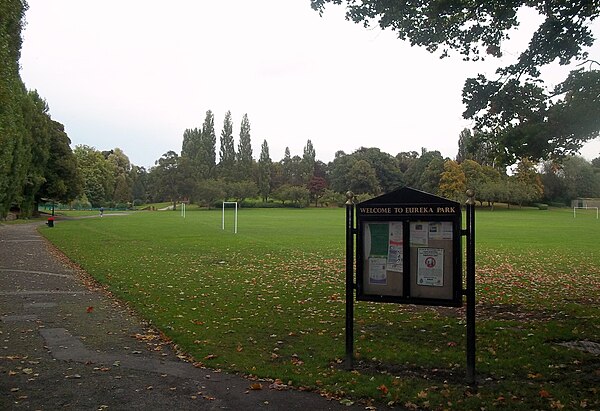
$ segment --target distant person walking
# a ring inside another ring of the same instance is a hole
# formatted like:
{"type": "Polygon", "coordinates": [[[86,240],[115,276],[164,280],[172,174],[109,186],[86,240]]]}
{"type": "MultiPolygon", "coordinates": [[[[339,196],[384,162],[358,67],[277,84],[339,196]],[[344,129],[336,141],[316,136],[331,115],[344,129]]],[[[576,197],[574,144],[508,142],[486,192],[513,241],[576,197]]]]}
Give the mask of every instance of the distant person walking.
{"type": "Polygon", "coordinates": [[[103,207],[100,207],[99,211],[100,213],[100,217],[103,217],[104,209],[103,207]]]}

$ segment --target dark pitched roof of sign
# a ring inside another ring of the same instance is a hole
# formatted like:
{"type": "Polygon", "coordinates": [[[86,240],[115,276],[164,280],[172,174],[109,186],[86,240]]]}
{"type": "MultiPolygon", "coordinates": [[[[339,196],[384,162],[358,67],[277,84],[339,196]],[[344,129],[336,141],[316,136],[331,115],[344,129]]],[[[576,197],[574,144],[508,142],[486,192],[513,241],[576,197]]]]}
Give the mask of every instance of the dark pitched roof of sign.
{"type": "Polygon", "coordinates": [[[403,187],[391,192],[362,202],[357,205],[363,206],[381,204],[439,204],[460,205],[457,202],[425,192],[408,187],[403,187]]]}

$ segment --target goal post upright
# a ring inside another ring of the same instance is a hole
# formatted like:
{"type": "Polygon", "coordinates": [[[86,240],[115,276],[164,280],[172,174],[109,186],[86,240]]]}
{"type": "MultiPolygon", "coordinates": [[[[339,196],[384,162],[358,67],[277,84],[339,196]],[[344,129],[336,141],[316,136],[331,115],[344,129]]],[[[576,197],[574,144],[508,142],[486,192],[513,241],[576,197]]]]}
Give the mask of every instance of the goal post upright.
{"type": "Polygon", "coordinates": [[[222,230],[225,230],[225,207],[227,204],[231,204],[235,205],[234,226],[234,233],[237,234],[238,220],[238,202],[228,202],[224,201],[222,205],[222,230]]]}

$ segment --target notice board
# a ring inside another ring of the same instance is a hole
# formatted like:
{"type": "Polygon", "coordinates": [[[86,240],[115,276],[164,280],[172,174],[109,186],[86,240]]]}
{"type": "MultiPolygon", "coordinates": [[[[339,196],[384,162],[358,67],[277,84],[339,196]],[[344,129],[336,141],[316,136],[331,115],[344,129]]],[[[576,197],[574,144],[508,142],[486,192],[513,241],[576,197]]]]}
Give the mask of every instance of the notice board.
{"type": "Polygon", "coordinates": [[[358,300],[404,303],[412,304],[458,306],[462,305],[461,208],[459,203],[411,188],[405,187],[393,192],[356,204],[357,230],[356,280],[358,300]]]}

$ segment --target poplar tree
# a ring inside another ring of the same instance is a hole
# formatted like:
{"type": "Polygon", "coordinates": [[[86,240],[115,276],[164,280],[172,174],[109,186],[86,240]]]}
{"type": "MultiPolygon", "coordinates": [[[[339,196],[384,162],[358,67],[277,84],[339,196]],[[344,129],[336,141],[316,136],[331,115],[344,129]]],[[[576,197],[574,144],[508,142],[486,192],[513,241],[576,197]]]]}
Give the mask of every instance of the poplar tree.
{"type": "Polygon", "coordinates": [[[308,182],[313,175],[315,166],[316,158],[316,152],[310,139],[308,139],[305,147],[304,148],[302,160],[302,179],[304,183],[308,183],[308,182]]]}
{"type": "Polygon", "coordinates": [[[200,178],[205,179],[210,178],[214,172],[216,164],[216,136],[214,126],[214,115],[211,110],[207,110],[202,129],[200,143],[200,148],[198,158],[198,164],[200,171],[200,178]]]}
{"type": "Polygon", "coordinates": [[[250,130],[250,123],[247,114],[244,114],[241,122],[238,147],[236,158],[236,166],[238,178],[241,180],[250,179],[252,174],[252,162],[253,164],[250,130]]]}
{"type": "Polygon", "coordinates": [[[259,175],[258,176],[258,186],[260,194],[264,202],[267,202],[269,195],[271,191],[271,175],[272,161],[269,154],[269,149],[268,144],[266,140],[264,140],[261,146],[261,152],[258,164],[259,175]]]}
{"type": "Polygon", "coordinates": [[[235,163],[235,151],[233,133],[233,125],[230,111],[228,111],[225,116],[221,133],[220,138],[219,163],[220,175],[228,179],[232,177],[235,163]]]}

